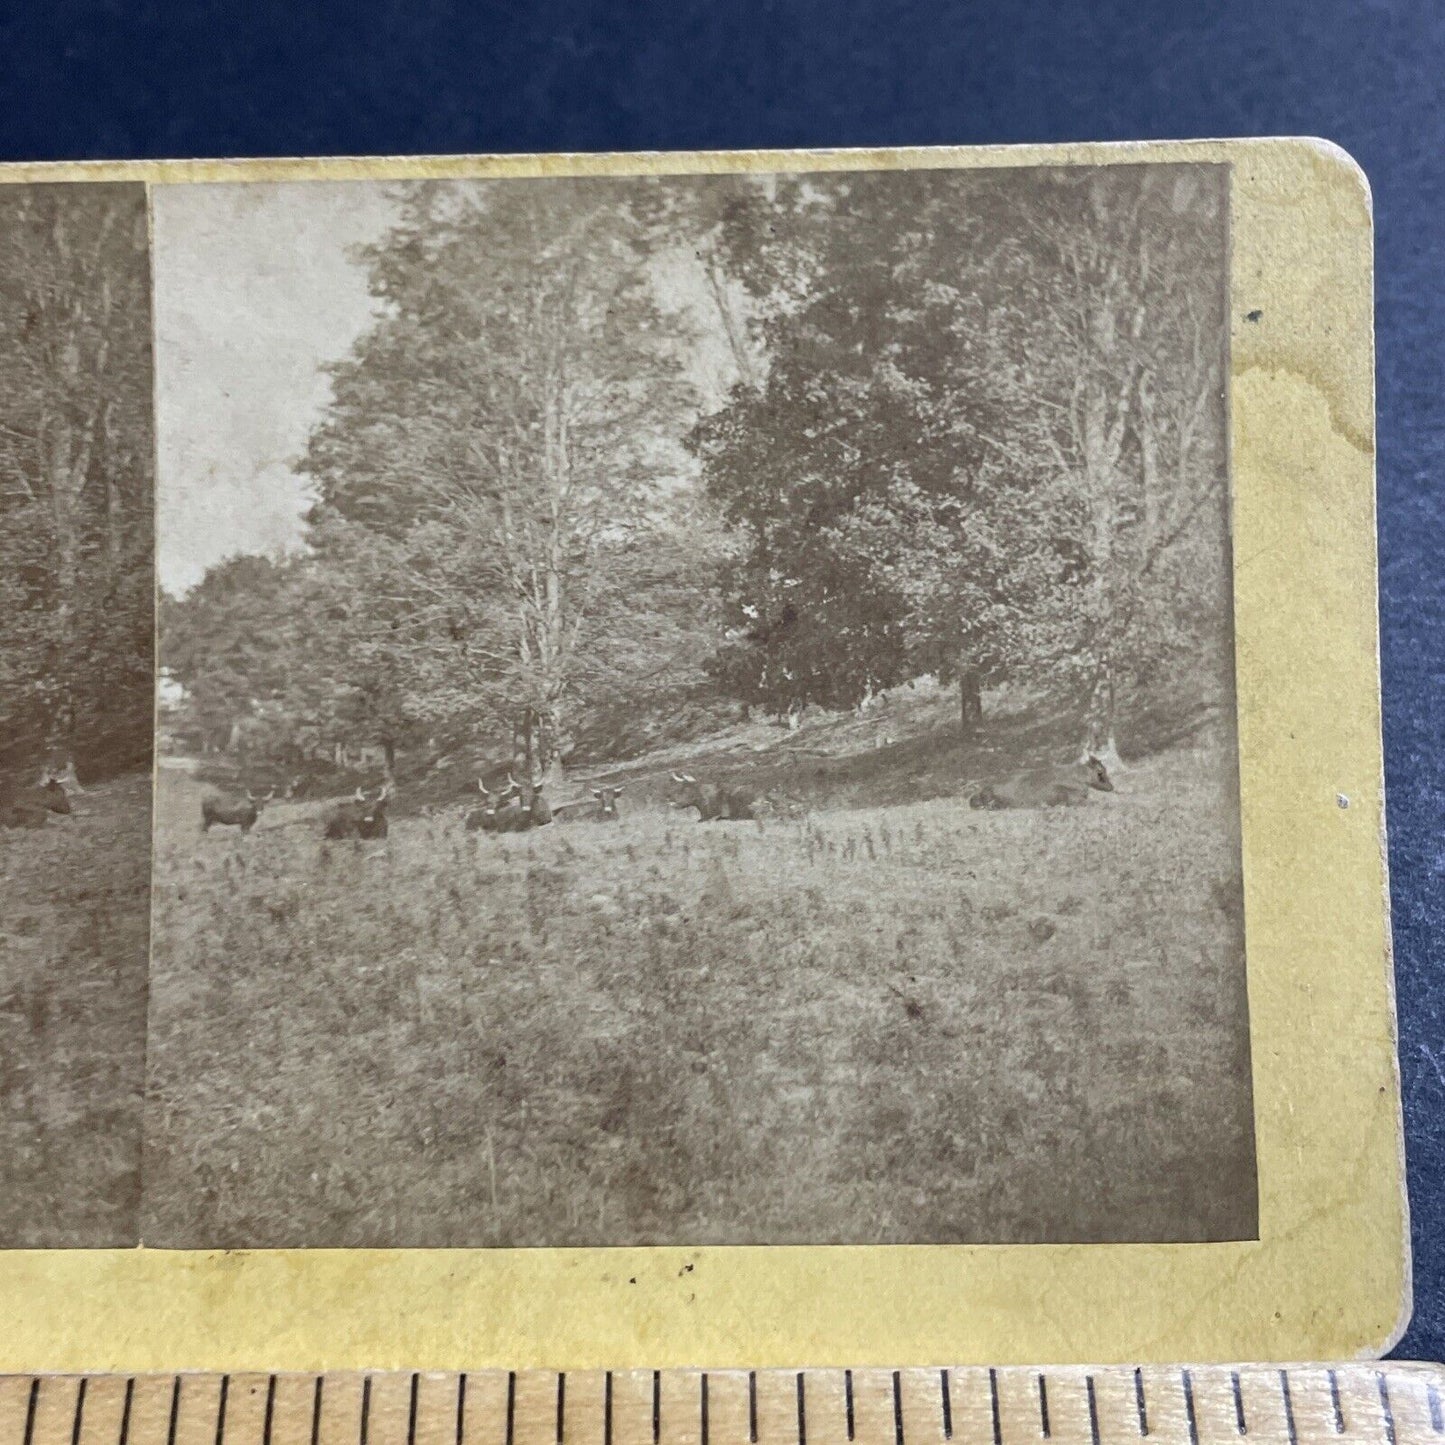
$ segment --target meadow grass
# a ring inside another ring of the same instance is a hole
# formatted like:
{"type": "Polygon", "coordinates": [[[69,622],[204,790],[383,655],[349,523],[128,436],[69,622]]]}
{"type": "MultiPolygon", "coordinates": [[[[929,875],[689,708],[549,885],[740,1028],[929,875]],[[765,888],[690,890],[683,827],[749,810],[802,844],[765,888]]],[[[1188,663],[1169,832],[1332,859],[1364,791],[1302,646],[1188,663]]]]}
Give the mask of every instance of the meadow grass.
{"type": "Polygon", "coordinates": [[[145,1242],[173,1246],[414,1246],[1221,1239],[1255,1234],[1255,1199],[1238,842],[1221,820],[1220,759],[1205,747],[1148,759],[1082,808],[975,813],[961,796],[706,825],[637,789],[620,825],[557,827],[507,838],[465,833],[460,808],[395,820],[386,843],[323,843],[314,807],[273,805],[249,839],[229,830],[201,836],[198,784],[166,771],[160,788],[146,1144],[145,1242]]]}
{"type": "Polygon", "coordinates": [[[49,816],[42,830],[0,830],[0,1247],[134,1247],[138,1229],[150,877],[150,776],[135,776],[93,787],[73,799],[70,817],[49,816]]]}

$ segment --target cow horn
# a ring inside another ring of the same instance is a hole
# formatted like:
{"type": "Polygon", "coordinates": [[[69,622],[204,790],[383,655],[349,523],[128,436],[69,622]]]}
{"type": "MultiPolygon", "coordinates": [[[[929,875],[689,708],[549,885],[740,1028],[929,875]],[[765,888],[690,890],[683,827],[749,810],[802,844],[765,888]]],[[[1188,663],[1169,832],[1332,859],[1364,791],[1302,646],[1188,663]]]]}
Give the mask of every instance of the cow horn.
{"type": "Polygon", "coordinates": [[[489,795],[488,790],[485,786],[483,780],[479,777],[476,781],[476,785],[479,792],[484,798],[489,795]]]}
{"type": "Polygon", "coordinates": [[[684,774],[682,780],[686,783],[694,783],[697,781],[694,775],[688,774],[684,774]]]}
{"type": "Polygon", "coordinates": [[[683,783],[687,781],[687,778],[682,774],[674,770],[671,774],[672,780],[679,783],[683,783]]]}
{"type": "Polygon", "coordinates": [[[614,786],[612,790],[614,796],[619,795],[624,790],[623,785],[619,784],[614,786]]]}

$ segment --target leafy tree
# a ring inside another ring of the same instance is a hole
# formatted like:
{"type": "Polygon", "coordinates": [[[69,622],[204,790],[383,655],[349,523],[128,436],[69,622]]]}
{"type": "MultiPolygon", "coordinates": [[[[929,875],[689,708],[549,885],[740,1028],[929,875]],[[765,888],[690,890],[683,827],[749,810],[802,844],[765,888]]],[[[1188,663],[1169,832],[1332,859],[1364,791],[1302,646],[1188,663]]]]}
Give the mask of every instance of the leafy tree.
{"type": "Polygon", "coordinates": [[[153,538],[150,304],[144,188],[137,185],[26,185],[0,187],[0,327],[7,340],[0,358],[0,600],[7,621],[0,649],[0,768],[29,768],[43,758],[99,773],[142,763],[150,752],[153,538]]]}
{"type": "Polygon", "coordinates": [[[351,571],[356,609],[375,610],[376,647],[354,655],[376,680],[378,695],[425,697],[424,710],[490,727],[503,718],[514,729],[522,765],[536,771],[554,767],[568,738],[568,712],[593,639],[587,625],[605,580],[604,560],[627,553],[628,542],[657,532],[673,504],[686,458],[668,439],[684,431],[696,402],[684,377],[685,322],[660,306],[647,267],[662,242],[630,182],[499,182],[484,188],[421,185],[407,195],[400,224],[366,256],[383,316],[334,373],[334,401],[303,462],[320,491],[315,520],[321,554],[351,571]],[[327,532],[338,523],[361,528],[374,542],[369,551],[360,533],[327,532]],[[336,549],[343,534],[354,547],[346,564],[336,549]]]}
{"type": "Polygon", "coordinates": [[[693,437],[711,493],[726,520],[746,538],[743,555],[727,575],[728,618],[732,637],[714,664],[717,677],[734,693],[780,717],[810,702],[843,708],[908,676],[907,604],[885,573],[900,544],[895,516],[869,512],[870,498],[884,490],[878,468],[890,465],[886,452],[871,451],[867,432],[888,433],[887,397],[863,376],[851,378],[819,370],[818,358],[806,347],[774,356],[767,384],[759,394],[737,393],[728,409],[701,424],[693,437]]]}
{"type": "MultiPolygon", "coordinates": [[[[982,612],[1004,585],[1000,540],[987,537],[978,503],[987,453],[972,429],[956,424],[960,410],[977,411],[974,385],[940,391],[936,380],[959,328],[938,329],[938,239],[959,248],[929,176],[833,180],[833,206],[818,218],[811,286],[805,300],[776,309],[764,329],[770,352],[766,383],[758,394],[736,393],[725,410],[703,422],[690,440],[703,461],[707,488],[748,542],[731,590],[735,640],[718,659],[723,682],[780,714],[810,702],[843,707],[927,669],[948,679],[968,673],[973,701],[1001,640],[983,637],[982,612]]],[[[1016,530],[1003,539],[1021,551],[1030,534],[1016,530]]]]}
{"type": "Polygon", "coordinates": [[[166,617],[193,700],[255,739],[295,736],[307,750],[356,740],[450,750],[511,736],[520,766],[546,770],[600,718],[695,698],[705,671],[726,694],[784,716],[811,702],[838,709],[926,671],[958,686],[964,728],[979,725],[984,686],[1011,677],[1043,683],[1101,749],[1141,689],[1228,687],[1229,649],[1216,621],[1229,603],[1222,408],[1222,185],[1209,170],[1110,167],[1033,174],[924,172],[771,179],[423,185],[407,192],[396,229],[366,253],[379,320],[334,372],[334,399],[303,461],[317,488],[305,557],[220,568],[166,617]],[[667,309],[659,275],[685,244],[700,264],[735,362],[736,382],[721,409],[699,421],[687,377],[694,340],[685,311],[667,309]]]}
{"type": "Polygon", "coordinates": [[[690,181],[678,178],[641,190],[636,201],[639,214],[655,236],[685,247],[700,268],[733,363],[736,385],[748,394],[761,387],[769,363],[768,330],[775,319],[797,308],[805,299],[815,277],[827,235],[826,221],[833,215],[842,194],[834,186],[816,184],[810,176],[782,174],[701,177],[690,181]]]}
{"type": "Polygon", "coordinates": [[[315,653],[302,559],[277,560],[244,554],[215,564],[182,600],[162,593],[160,608],[161,653],[168,674],[186,689],[188,720],[212,749],[230,748],[257,718],[285,698],[298,722],[311,720],[305,681],[315,673],[309,664],[315,653]]]}
{"type": "Polygon", "coordinates": [[[767,381],[753,394],[742,390],[692,434],[709,490],[747,541],[727,594],[735,636],[716,666],[727,686],[780,712],[808,701],[839,707],[919,671],[958,681],[965,728],[977,724],[985,682],[1028,675],[1076,698],[1093,746],[1111,745],[1118,682],[1147,682],[1189,637],[1218,649],[1199,624],[1226,603],[1219,409],[1222,275],[1218,263],[1221,192],[1216,179],[1191,168],[1165,174],[1125,168],[1041,174],[1027,190],[1007,175],[848,177],[819,247],[808,298],[769,319],[767,381]]]}
{"type": "Polygon", "coordinates": [[[995,408],[1006,417],[1011,447],[1041,458],[1040,490],[1068,521],[1069,545],[1080,563],[1082,588],[1055,609],[1054,673],[1083,691],[1087,747],[1113,755],[1120,692],[1184,671],[1227,691],[1231,660],[1217,621],[1229,608],[1225,434],[1223,412],[1227,277],[1224,269],[1225,175],[1219,167],[1140,167],[1051,172],[1027,231],[1000,255],[1005,305],[990,327],[981,356],[965,361],[970,379],[985,382],[995,408]]]}

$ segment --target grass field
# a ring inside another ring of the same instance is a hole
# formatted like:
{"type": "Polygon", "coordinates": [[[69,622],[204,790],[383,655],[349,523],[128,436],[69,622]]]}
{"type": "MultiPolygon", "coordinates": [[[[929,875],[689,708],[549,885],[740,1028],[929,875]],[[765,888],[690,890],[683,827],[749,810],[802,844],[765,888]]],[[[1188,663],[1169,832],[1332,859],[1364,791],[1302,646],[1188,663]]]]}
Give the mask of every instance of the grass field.
{"type": "Polygon", "coordinates": [[[49,818],[43,830],[0,830],[0,1178],[0,1247],[118,1247],[136,1244],[140,1193],[141,1113],[145,1043],[150,864],[150,778],[138,776],[96,786],[72,800],[72,816],[49,818]]]}
{"type": "Polygon", "coordinates": [[[953,777],[979,762],[935,737],[931,743],[921,735],[866,754],[763,759],[767,779],[817,794],[798,815],[705,825],[664,806],[660,769],[635,771],[619,826],[580,825],[500,838],[465,834],[459,809],[395,818],[387,843],[322,843],[314,806],[272,805],[251,837],[199,831],[199,784],[163,769],[159,799],[143,1235],[157,1246],[433,1246],[656,1243],[1188,1240],[1253,1237],[1256,1223],[1240,883],[1231,754],[1217,743],[1176,748],[1139,763],[1082,809],[972,812],[953,777]]]}

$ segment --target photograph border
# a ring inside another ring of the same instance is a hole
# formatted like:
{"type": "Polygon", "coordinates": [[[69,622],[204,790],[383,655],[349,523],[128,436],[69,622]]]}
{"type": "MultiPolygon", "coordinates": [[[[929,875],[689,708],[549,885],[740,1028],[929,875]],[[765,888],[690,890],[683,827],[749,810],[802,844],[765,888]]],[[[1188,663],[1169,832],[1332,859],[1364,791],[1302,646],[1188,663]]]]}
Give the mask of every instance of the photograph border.
{"type": "Polygon", "coordinates": [[[764,1366],[1333,1358],[1379,1353],[1400,1335],[1409,1314],[1408,1244],[1385,861],[1375,533],[1371,201],[1363,173],[1345,153],[1324,140],[1274,139],[1034,146],[662,154],[28,164],[0,166],[0,182],[143,180],[152,183],[610,175],[1223,162],[1232,166],[1229,419],[1243,870],[1261,1238],[1232,1244],[865,1246],[424,1250],[0,1251],[0,1370],[56,1370],[764,1366]]]}

